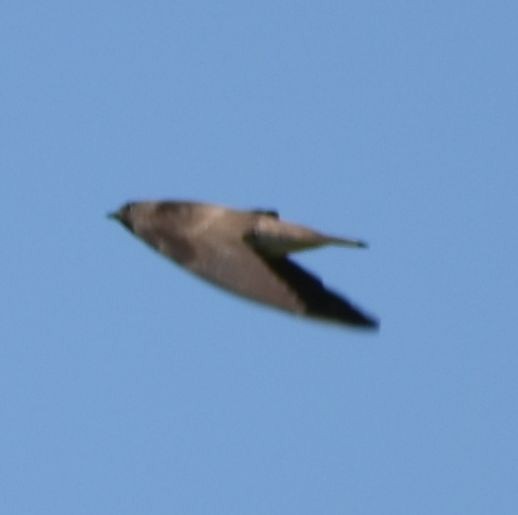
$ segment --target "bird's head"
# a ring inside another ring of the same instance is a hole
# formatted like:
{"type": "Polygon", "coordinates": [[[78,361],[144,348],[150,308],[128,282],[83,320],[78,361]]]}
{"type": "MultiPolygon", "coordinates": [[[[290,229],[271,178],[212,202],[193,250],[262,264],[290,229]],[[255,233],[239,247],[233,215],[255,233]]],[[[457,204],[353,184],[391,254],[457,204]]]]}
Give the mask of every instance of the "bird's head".
{"type": "Polygon", "coordinates": [[[107,216],[108,218],[116,220],[126,227],[128,230],[133,231],[134,217],[136,209],[137,203],[135,202],[128,202],[116,211],[108,213],[107,216]]]}

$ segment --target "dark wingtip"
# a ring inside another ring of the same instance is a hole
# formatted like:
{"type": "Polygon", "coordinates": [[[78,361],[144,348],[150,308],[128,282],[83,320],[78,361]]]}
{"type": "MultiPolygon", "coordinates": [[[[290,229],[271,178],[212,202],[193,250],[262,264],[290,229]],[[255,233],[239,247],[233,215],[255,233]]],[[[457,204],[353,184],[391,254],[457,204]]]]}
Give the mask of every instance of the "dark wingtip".
{"type": "Polygon", "coordinates": [[[353,324],[362,329],[372,330],[377,331],[380,329],[380,324],[379,320],[369,317],[360,313],[360,315],[359,319],[357,323],[353,322],[353,324]]]}
{"type": "Polygon", "coordinates": [[[360,310],[346,299],[327,289],[328,296],[325,301],[320,304],[312,305],[307,306],[307,314],[312,317],[324,319],[339,324],[344,324],[354,329],[372,331],[378,331],[380,327],[380,323],[377,319],[367,315],[360,310]]]}
{"type": "Polygon", "coordinates": [[[346,325],[350,327],[360,329],[375,330],[379,329],[379,322],[374,318],[365,314],[357,307],[344,297],[325,287],[321,281],[292,261],[286,258],[268,259],[263,258],[273,272],[282,279],[304,304],[304,314],[312,318],[346,325]]]}

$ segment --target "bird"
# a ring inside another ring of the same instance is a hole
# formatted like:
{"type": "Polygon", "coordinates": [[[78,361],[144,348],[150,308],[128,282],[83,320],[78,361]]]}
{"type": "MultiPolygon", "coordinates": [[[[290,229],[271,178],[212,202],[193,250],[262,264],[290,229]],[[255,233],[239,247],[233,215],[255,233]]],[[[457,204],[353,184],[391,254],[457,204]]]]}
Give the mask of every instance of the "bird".
{"type": "Polygon", "coordinates": [[[367,247],[364,241],[333,236],[280,219],[277,211],[264,209],[238,210],[215,204],[178,200],[127,202],[115,212],[108,213],[108,217],[117,221],[138,238],[160,253],[196,275],[215,285],[241,297],[302,317],[341,324],[357,329],[378,329],[379,323],[376,318],[362,311],[343,296],[326,287],[319,278],[303,268],[289,257],[291,253],[329,245],[357,248],[367,247]]]}

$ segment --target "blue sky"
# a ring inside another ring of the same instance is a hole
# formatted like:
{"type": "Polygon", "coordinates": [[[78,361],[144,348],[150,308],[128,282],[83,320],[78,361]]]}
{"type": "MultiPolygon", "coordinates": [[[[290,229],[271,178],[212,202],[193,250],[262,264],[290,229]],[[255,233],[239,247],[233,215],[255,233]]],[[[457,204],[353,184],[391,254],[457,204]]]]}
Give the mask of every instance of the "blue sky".
{"type": "Polygon", "coordinates": [[[518,506],[517,328],[518,80],[518,6],[508,1],[366,2],[107,1],[51,2],[3,2],[0,8],[2,218],[0,360],[0,512],[8,514],[316,514],[515,514],[518,506]],[[381,332],[368,334],[301,320],[236,299],[205,284],[150,251],[104,215],[129,199],[190,198],[245,208],[277,208],[284,218],[370,242],[369,250],[325,249],[296,256],[299,262],[320,275],[324,281],[382,319],[381,332]]]}

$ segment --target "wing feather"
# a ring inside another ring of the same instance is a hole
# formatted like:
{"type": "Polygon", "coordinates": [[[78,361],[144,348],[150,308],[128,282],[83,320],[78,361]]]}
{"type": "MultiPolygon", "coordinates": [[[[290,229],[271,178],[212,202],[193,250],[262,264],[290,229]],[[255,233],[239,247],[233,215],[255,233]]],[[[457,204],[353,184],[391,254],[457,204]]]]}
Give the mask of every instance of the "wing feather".
{"type": "MultiPolygon", "coordinates": [[[[377,322],[362,312],[345,298],[326,288],[322,281],[286,257],[270,257],[262,254],[242,240],[227,242],[220,241],[212,246],[210,241],[202,241],[194,245],[193,259],[183,264],[197,275],[214,284],[231,292],[261,303],[273,306],[286,311],[354,326],[377,328],[377,322]]],[[[161,249],[173,258],[173,250],[161,249]]]]}

